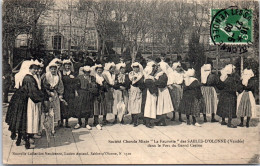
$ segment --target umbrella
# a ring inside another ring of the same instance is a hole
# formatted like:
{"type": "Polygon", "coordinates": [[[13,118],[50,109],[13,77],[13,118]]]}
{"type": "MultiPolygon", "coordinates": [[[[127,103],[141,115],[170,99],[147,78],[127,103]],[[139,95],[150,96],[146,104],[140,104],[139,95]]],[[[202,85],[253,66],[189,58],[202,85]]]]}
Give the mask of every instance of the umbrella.
{"type": "MultiPolygon", "coordinates": [[[[49,113],[46,114],[45,117],[43,124],[43,125],[45,128],[47,140],[47,146],[49,147],[50,140],[52,132],[54,133],[54,107],[52,102],[47,102],[50,104],[47,106],[49,109],[48,113],[49,111],[49,113]]],[[[65,105],[69,105],[68,104],[64,99],[60,99],[60,101],[64,103],[65,105]]]]}
{"type": "Polygon", "coordinates": [[[120,101],[117,105],[118,116],[120,123],[122,121],[123,115],[124,115],[126,111],[126,107],[124,101],[120,101]]]}
{"type": "Polygon", "coordinates": [[[45,128],[47,140],[47,146],[49,147],[51,133],[53,128],[54,122],[54,115],[53,108],[50,108],[50,113],[46,114],[45,117],[43,124],[45,128]]]}

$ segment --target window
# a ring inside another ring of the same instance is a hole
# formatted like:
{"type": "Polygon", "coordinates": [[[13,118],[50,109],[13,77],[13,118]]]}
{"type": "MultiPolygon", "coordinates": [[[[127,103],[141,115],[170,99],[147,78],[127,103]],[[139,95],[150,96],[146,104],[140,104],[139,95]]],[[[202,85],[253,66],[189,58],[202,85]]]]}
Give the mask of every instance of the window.
{"type": "Polygon", "coordinates": [[[56,35],[54,36],[53,37],[53,42],[52,40],[53,45],[53,49],[56,50],[61,50],[61,46],[62,36],[60,35],[56,35]]]}

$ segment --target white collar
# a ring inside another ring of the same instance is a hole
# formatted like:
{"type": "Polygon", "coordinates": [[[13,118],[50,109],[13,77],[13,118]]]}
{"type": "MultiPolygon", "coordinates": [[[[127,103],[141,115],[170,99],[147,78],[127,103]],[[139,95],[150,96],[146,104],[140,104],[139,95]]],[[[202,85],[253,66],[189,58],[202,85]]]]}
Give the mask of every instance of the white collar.
{"type": "Polygon", "coordinates": [[[198,80],[194,77],[190,77],[183,79],[185,80],[185,84],[186,86],[190,86],[195,80],[198,80]]]}
{"type": "Polygon", "coordinates": [[[66,71],[68,72],[64,71],[64,75],[70,75],[71,73],[71,71],[66,71]]]}
{"type": "Polygon", "coordinates": [[[104,78],[103,77],[103,76],[96,73],[96,78],[95,76],[96,80],[96,83],[100,84],[98,85],[103,85],[104,78]]]}

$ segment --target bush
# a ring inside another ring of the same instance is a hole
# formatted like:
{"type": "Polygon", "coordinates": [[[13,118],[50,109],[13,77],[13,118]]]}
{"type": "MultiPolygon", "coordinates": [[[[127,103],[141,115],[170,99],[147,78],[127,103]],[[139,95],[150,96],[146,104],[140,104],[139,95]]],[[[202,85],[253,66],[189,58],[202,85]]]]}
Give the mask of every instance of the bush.
{"type": "Polygon", "coordinates": [[[187,59],[190,64],[190,66],[194,68],[196,72],[196,77],[199,78],[200,78],[200,70],[201,66],[205,63],[206,59],[205,52],[204,54],[204,49],[203,45],[199,43],[200,36],[197,33],[193,32],[190,40],[189,43],[188,59],[187,59]]]}

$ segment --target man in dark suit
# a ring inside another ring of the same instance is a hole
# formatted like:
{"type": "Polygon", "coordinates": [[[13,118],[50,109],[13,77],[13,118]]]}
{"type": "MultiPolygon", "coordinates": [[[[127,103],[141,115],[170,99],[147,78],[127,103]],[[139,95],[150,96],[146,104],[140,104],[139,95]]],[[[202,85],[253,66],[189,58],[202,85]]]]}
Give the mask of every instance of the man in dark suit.
{"type": "Polygon", "coordinates": [[[86,57],[85,64],[85,65],[90,66],[94,66],[96,62],[96,53],[92,52],[94,53],[88,53],[90,54],[86,57]]]}

